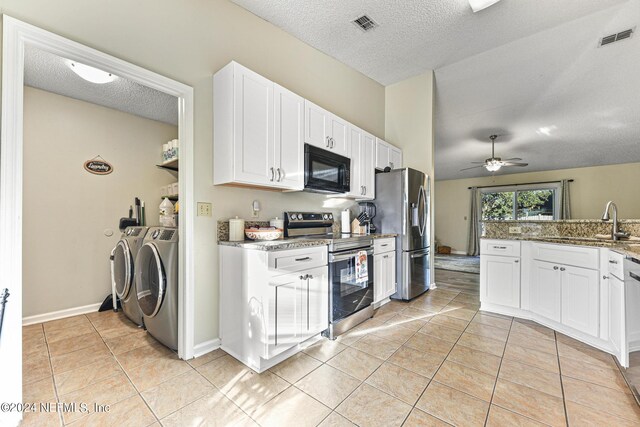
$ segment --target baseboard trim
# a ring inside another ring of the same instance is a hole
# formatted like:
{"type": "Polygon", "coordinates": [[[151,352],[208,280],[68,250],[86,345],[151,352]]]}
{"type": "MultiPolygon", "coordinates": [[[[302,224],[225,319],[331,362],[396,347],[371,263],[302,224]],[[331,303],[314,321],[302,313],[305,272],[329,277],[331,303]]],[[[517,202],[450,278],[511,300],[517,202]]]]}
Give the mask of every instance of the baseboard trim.
{"type": "Polygon", "coordinates": [[[466,251],[461,251],[453,250],[452,249],[451,254],[458,255],[467,255],[466,251]]]}
{"type": "Polygon", "coordinates": [[[97,312],[102,303],[94,304],[57,311],[36,315],[25,317],[22,319],[23,326],[51,321],[73,316],[95,312],[97,312]]]}
{"type": "Polygon", "coordinates": [[[194,357],[199,357],[210,352],[220,348],[221,343],[219,338],[203,342],[194,346],[194,357]]]}

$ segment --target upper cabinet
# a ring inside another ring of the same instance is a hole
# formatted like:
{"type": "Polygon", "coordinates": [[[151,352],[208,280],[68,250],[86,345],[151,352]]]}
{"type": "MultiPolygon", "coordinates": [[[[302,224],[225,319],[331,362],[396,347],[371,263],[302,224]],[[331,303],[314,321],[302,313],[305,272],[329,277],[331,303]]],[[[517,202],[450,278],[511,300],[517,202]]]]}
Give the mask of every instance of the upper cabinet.
{"type": "Polygon", "coordinates": [[[402,168],[403,166],[402,152],[399,148],[394,146],[379,138],[376,138],[375,145],[376,159],[375,164],[377,169],[383,170],[387,167],[394,169],[402,168]]]}
{"type": "Polygon", "coordinates": [[[374,199],[375,195],[375,137],[372,135],[352,125],[349,130],[351,150],[351,163],[352,167],[351,180],[351,190],[348,195],[357,199],[368,200],[374,199]]]}
{"type": "Polygon", "coordinates": [[[311,145],[334,152],[345,157],[350,157],[349,125],[346,121],[314,104],[309,101],[305,100],[305,142],[311,145]]]}
{"type": "Polygon", "coordinates": [[[232,62],[214,75],[214,184],[231,184],[279,188],[285,190],[301,190],[303,186],[303,174],[304,99],[252,71],[236,63],[232,62]]]}

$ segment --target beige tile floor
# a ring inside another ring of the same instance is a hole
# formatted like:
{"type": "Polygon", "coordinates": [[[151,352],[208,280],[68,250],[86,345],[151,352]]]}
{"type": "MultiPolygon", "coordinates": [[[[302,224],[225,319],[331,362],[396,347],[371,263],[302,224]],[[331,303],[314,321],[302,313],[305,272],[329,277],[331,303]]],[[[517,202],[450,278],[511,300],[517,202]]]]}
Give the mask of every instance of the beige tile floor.
{"type": "Polygon", "coordinates": [[[117,313],[105,312],[24,327],[24,402],[83,402],[110,405],[110,412],[28,413],[23,426],[73,425],[164,426],[228,425],[297,426],[438,426],[595,425],[640,426],[640,409],[611,356],[533,323],[507,317],[478,313],[478,275],[438,271],[439,288],[409,303],[392,302],[377,311],[374,317],[334,342],[323,340],[261,375],[253,372],[219,349],[186,363],[117,313]]]}

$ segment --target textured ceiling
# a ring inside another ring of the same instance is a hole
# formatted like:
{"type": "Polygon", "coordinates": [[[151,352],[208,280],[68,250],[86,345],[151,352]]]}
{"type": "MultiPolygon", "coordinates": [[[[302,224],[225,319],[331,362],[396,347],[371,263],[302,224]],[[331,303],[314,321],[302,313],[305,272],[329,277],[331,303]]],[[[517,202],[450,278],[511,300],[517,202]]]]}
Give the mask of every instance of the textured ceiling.
{"type": "Polygon", "coordinates": [[[28,45],[25,48],[25,85],[37,88],[65,96],[115,109],[128,113],[174,125],[178,125],[178,99],[172,96],[122,78],[106,84],[94,84],[83,79],[70,70],[67,65],[68,60],[28,45]]]}
{"type": "Polygon", "coordinates": [[[505,0],[474,15],[467,0],[405,0],[399,1],[377,0],[231,0],[237,4],[279,27],[303,41],[361,72],[384,85],[400,81],[429,69],[437,69],[460,60],[620,3],[626,0],[505,0]],[[366,34],[350,22],[364,13],[374,19],[380,26],[366,34]]]}
{"type": "Polygon", "coordinates": [[[451,179],[490,175],[484,168],[459,172],[473,161],[481,161],[491,156],[491,147],[488,137],[493,133],[505,135],[496,142],[496,155],[503,158],[520,157],[530,164],[524,168],[505,168],[497,174],[514,173],[620,163],[640,162],[640,35],[600,48],[596,47],[600,37],[634,27],[640,23],[640,0],[631,0],[621,4],[505,45],[436,70],[436,179],[451,179]]]}

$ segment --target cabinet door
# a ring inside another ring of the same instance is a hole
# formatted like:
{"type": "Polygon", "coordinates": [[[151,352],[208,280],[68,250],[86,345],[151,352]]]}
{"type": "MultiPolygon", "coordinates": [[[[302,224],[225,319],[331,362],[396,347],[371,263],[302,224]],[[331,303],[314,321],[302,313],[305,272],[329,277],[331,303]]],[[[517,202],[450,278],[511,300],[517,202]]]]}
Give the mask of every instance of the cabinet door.
{"type": "Polygon", "coordinates": [[[532,276],[530,294],[531,311],[541,316],[557,322],[561,322],[561,298],[562,292],[560,267],[552,263],[535,260],[533,260],[531,267],[531,272],[532,276]]]}
{"type": "Polygon", "coordinates": [[[274,147],[273,116],[274,111],[273,94],[273,83],[261,76],[241,66],[237,66],[234,70],[234,107],[235,111],[234,128],[235,139],[234,174],[234,181],[251,184],[266,185],[270,183],[270,169],[273,165],[274,147]]]}
{"type": "Polygon", "coordinates": [[[362,135],[360,152],[361,156],[360,160],[361,170],[361,182],[364,187],[364,195],[363,199],[369,199],[371,200],[375,198],[375,137],[364,132],[362,135]]]}
{"type": "Polygon", "coordinates": [[[390,152],[391,146],[384,141],[376,137],[376,159],[375,164],[377,169],[384,170],[385,167],[389,166],[390,156],[390,152]]]}
{"type": "Polygon", "coordinates": [[[302,299],[301,295],[303,291],[306,292],[306,284],[303,288],[303,282],[299,274],[289,274],[277,277],[269,283],[270,294],[268,322],[268,353],[267,357],[271,357],[284,351],[299,343],[301,338],[302,328],[300,322],[302,314],[302,299]]]}
{"type": "Polygon", "coordinates": [[[625,303],[625,293],[624,282],[613,276],[609,277],[609,299],[610,303],[609,318],[609,339],[616,352],[616,355],[620,355],[626,348],[626,326],[625,303]]]}
{"type": "Polygon", "coordinates": [[[516,308],[520,308],[520,259],[515,257],[508,257],[489,255],[481,255],[481,296],[482,302],[501,305],[516,308]]]}
{"type": "Polygon", "coordinates": [[[306,300],[302,304],[306,306],[306,318],[303,319],[302,323],[306,328],[303,335],[305,339],[315,335],[327,329],[329,320],[329,293],[328,274],[327,267],[320,267],[304,273],[309,276],[305,282],[306,289],[302,294],[306,296],[306,300]]]}
{"type": "Polygon", "coordinates": [[[278,85],[274,85],[274,139],[274,170],[273,184],[279,187],[294,190],[302,190],[304,185],[304,171],[303,167],[304,153],[304,99],[290,91],[278,85]]]}
{"type": "Polygon", "coordinates": [[[337,116],[330,114],[329,117],[329,134],[331,138],[331,142],[330,147],[331,151],[336,153],[345,157],[349,157],[351,153],[350,150],[350,138],[349,131],[350,127],[346,121],[337,116]]]}
{"type": "Polygon", "coordinates": [[[305,142],[311,145],[325,149],[329,149],[329,119],[330,113],[318,106],[306,100],[305,101],[305,142]]]}
{"type": "Polygon", "coordinates": [[[364,184],[362,180],[363,173],[362,168],[363,166],[362,161],[362,138],[363,134],[360,129],[351,126],[349,131],[350,137],[350,142],[351,152],[350,156],[351,160],[351,176],[349,196],[356,198],[362,197],[364,184]]]}
{"type": "Polygon", "coordinates": [[[386,286],[385,289],[385,293],[384,298],[389,297],[395,293],[396,293],[396,252],[390,252],[382,255],[383,259],[384,267],[385,280],[384,282],[386,286]]]}
{"type": "Polygon", "coordinates": [[[383,258],[382,254],[374,256],[374,303],[377,303],[383,300],[385,297],[386,290],[388,286],[386,282],[388,280],[386,272],[386,264],[383,258]]]}
{"type": "Polygon", "coordinates": [[[402,156],[402,152],[399,148],[395,147],[390,147],[389,162],[389,166],[393,169],[397,169],[402,168],[402,163],[403,161],[402,156]]]}
{"type": "Polygon", "coordinates": [[[599,320],[599,271],[582,268],[562,265],[560,269],[562,273],[562,323],[567,326],[596,337],[598,336],[599,320]]]}

